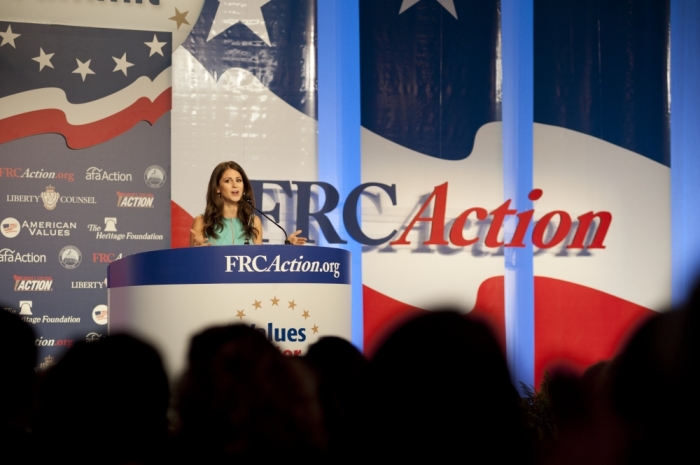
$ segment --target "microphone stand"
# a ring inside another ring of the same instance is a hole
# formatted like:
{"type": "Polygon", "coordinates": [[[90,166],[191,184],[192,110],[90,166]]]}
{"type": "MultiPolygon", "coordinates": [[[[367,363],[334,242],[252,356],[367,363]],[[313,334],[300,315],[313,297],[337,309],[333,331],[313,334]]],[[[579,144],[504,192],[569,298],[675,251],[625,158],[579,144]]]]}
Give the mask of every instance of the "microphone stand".
{"type": "Polygon", "coordinates": [[[247,194],[243,194],[242,200],[249,204],[253,209],[262,215],[267,219],[274,224],[283,231],[285,239],[285,244],[290,245],[292,243],[288,240],[288,236],[285,229],[278,223],[272,219],[266,214],[257,208],[253,205],[251,197],[247,194]]]}

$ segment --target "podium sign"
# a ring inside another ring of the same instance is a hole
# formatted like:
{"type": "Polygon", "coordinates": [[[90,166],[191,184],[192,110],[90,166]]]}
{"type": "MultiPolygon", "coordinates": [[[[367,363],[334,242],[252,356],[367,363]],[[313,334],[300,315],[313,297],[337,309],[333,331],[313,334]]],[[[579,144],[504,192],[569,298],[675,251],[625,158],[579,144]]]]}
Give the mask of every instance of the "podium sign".
{"type": "Polygon", "coordinates": [[[351,321],[350,256],[346,250],[332,248],[259,245],[185,248],[147,252],[128,256],[111,264],[108,270],[109,333],[130,332],[155,345],[160,352],[170,375],[177,375],[184,368],[190,337],[209,326],[242,323],[259,330],[285,355],[302,355],[307,347],[323,336],[337,336],[350,339],[351,321]]]}

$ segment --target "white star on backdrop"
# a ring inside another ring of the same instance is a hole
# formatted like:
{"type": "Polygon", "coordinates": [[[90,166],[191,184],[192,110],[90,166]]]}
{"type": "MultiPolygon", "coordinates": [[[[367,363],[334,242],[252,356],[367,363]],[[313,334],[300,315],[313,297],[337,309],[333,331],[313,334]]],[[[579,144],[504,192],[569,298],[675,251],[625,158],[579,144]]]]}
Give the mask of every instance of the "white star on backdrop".
{"type": "Polygon", "coordinates": [[[240,21],[249,28],[268,45],[271,45],[269,38],[265,21],[261,9],[262,6],[271,0],[245,0],[244,2],[231,0],[219,0],[219,5],[207,39],[208,41],[240,21]]]}
{"type": "Polygon", "coordinates": [[[155,54],[156,53],[161,54],[159,55],[164,56],[162,49],[163,47],[167,42],[159,42],[155,34],[152,42],[143,42],[150,48],[150,52],[149,57],[155,54]]]}
{"type": "Polygon", "coordinates": [[[126,59],[126,51],[121,58],[112,57],[116,63],[116,67],[114,68],[113,72],[121,71],[123,72],[126,77],[127,75],[127,69],[132,66],[134,66],[134,64],[133,63],[129,63],[126,59]]]}
{"type": "MultiPolygon", "coordinates": [[[[456,20],[457,16],[456,10],[454,4],[454,0],[437,0],[456,20]]],[[[405,11],[413,6],[421,0],[403,0],[400,8],[399,15],[405,11]]]]}
{"type": "Polygon", "coordinates": [[[32,60],[37,61],[40,65],[40,70],[38,71],[42,71],[45,66],[47,66],[51,68],[55,68],[54,67],[50,60],[54,55],[54,53],[46,54],[43,50],[43,48],[40,48],[40,55],[37,57],[32,58],[32,60]]]}
{"type": "Polygon", "coordinates": [[[16,48],[14,41],[17,37],[21,36],[21,34],[17,34],[12,32],[12,30],[11,25],[8,25],[8,29],[4,32],[0,32],[0,36],[3,38],[2,43],[0,43],[0,47],[6,45],[4,44],[9,44],[14,48],[16,48]]]}
{"type": "Polygon", "coordinates": [[[91,60],[92,59],[86,60],[88,61],[84,63],[80,61],[80,60],[76,58],[76,60],[78,64],[78,68],[77,68],[71,73],[77,73],[81,75],[82,77],[83,82],[85,81],[87,73],[88,74],[96,74],[89,68],[91,60]]]}

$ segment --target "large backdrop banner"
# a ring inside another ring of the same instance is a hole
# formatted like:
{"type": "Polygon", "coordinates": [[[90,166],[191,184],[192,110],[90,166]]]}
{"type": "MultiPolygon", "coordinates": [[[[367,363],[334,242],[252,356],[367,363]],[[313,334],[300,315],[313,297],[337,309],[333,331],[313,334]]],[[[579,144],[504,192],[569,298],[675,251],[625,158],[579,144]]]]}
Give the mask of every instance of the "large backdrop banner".
{"type": "MultiPolygon", "coordinates": [[[[516,211],[504,193],[501,114],[502,84],[500,0],[360,0],[361,154],[362,180],[344,199],[339,188],[318,177],[317,57],[316,0],[119,0],[11,0],[0,3],[0,181],[2,232],[0,239],[0,300],[34,325],[46,357],[71,341],[104,335],[106,263],[142,250],[188,246],[191,220],[204,211],[206,184],[217,162],[237,160],[253,181],[257,204],[289,230],[302,229],[312,244],[361,243],[365,349],[371,353],[397,320],[447,304],[489,320],[504,342],[504,257],[506,249],[534,244],[535,334],[536,378],[551,364],[565,361],[580,368],[613,355],[635,325],[670,302],[669,1],[615,0],[535,0],[535,82],[533,210],[516,211]],[[504,235],[505,224],[514,224],[512,234],[504,235]]],[[[264,240],[282,244],[282,233],[264,219],[264,240]]]]}
{"type": "Polygon", "coordinates": [[[168,32],[141,31],[0,21],[3,40],[0,51],[0,192],[2,203],[0,247],[0,298],[3,307],[18,314],[35,329],[42,365],[50,365],[56,354],[77,339],[97,340],[107,334],[107,264],[124,256],[138,252],[170,246],[170,128],[172,35],[168,32]]]}

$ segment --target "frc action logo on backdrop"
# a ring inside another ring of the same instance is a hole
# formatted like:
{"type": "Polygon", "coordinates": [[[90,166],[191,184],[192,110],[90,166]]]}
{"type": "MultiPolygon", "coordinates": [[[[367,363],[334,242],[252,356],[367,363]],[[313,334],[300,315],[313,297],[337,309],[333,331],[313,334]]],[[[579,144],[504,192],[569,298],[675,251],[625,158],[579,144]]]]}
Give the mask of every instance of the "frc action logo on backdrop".
{"type": "Polygon", "coordinates": [[[19,178],[42,179],[62,179],[70,182],[74,182],[74,173],[70,172],[58,172],[44,171],[44,169],[33,171],[30,169],[0,167],[0,178],[4,177],[7,178],[19,178]]]}

